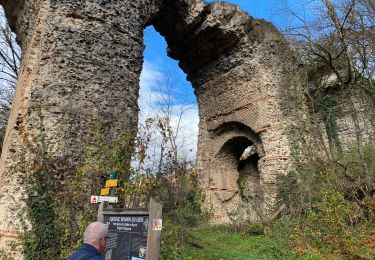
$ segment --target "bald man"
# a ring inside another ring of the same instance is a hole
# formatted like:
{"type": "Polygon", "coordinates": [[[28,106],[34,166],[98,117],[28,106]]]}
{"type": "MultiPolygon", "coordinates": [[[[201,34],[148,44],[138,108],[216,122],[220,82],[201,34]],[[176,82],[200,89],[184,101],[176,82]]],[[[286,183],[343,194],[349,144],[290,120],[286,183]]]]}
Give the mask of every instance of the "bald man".
{"type": "Polygon", "coordinates": [[[108,237],[109,232],[107,226],[100,222],[93,222],[88,225],[84,233],[84,240],[81,246],[73,255],[68,258],[68,260],[104,260],[104,257],[102,255],[104,252],[106,241],[108,237]]]}

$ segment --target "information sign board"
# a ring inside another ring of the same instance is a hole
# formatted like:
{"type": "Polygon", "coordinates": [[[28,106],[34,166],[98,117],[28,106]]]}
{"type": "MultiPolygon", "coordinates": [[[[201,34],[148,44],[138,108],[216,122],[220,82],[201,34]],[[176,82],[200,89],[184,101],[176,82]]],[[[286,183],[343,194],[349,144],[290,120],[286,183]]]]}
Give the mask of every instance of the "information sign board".
{"type": "Polygon", "coordinates": [[[104,216],[104,220],[103,223],[107,225],[109,230],[109,237],[106,242],[105,255],[105,260],[137,260],[146,259],[147,246],[148,224],[149,215],[131,215],[109,214],[104,216]]]}

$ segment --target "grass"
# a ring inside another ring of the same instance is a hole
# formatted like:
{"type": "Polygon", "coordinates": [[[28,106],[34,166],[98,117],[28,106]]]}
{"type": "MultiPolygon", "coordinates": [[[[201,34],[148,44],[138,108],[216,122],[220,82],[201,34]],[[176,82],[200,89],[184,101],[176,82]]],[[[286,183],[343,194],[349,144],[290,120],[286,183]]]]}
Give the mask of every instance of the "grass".
{"type": "Polygon", "coordinates": [[[310,260],[320,259],[320,257],[315,255],[309,255],[299,256],[294,252],[286,248],[285,241],[277,240],[261,235],[245,235],[234,231],[227,227],[199,227],[201,228],[192,229],[189,233],[189,239],[186,241],[192,241],[202,246],[204,248],[198,248],[190,243],[185,243],[181,249],[181,256],[174,259],[182,259],[186,260],[193,259],[209,260],[228,259],[249,260],[254,259],[258,260],[283,259],[301,259],[310,260]]]}

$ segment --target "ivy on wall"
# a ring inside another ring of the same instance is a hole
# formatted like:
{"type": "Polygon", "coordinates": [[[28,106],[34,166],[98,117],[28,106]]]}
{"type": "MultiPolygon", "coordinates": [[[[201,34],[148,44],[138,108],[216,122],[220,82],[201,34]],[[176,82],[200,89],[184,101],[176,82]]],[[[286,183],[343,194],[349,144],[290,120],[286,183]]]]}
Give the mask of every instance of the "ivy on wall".
{"type": "Polygon", "coordinates": [[[331,151],[331,152],[336,151],[340,154],[342,153],[342,150],[340,142],[338,137],[337,114],[336,106],[337,108],[337,102],[328,94],[325,95],[321,96],[317,99],[318,105],[321,111],[325,125],[326,130],[331,151]]]}
{"type": "Polygon", "coordinates": [[[26,206],[27,220],[24,224],[25,231],[21,238],[24,258],[32,260],[44,259],[48,260],[57,259],[59,252],[58,248],[59,234],[56,230],[55,221],[56,216],[54,206],[53,184],[51,168],[53,164],[47,154],[48,144],[43,123],[43,116],[41,112],[40,106],[36,106],[38,113],[38,135],[28,138],[21,127],[20,133],[23,139],[23,143],[26,153],[24,154],[20,164],[19,164],[25,186],[26,197],[25,202],[26,206]]]}
{"type": "Polygon", "coordinates": [[[22,239],[23,251],[25,259],[57,259],[58,251],[57,244],[58,246],[58,233],[56,233],[55,222],[55,216],[54,205],[48,178],[49,173],[48,171],[48,167],[44,167],[41,163],[40,165],[36,165],[32,172],[26,179],[26,187],[27,197],[26,201],[28,220],[31,224],[31,228],[24,235],[22,239]]]}

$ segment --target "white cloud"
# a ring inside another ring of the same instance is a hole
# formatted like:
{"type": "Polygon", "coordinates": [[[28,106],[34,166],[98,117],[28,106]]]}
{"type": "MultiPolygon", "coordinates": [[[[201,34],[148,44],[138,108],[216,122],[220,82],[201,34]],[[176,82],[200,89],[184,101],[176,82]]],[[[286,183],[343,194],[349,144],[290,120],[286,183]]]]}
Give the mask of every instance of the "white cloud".
{"type": "MultiPolygon", "coordinates": [[[[170,111],[170,125],[172,128],[174,133],[177,133],[176,142],[181,156],[190,161],[195,161],[197,144],[198,128],[198,121],[199,123],[197,104],[186,104],[181,97],[181,85],[175,86],[176,82],[171,75],[163,73],[160,69],[148,60],[145,60],[140,79],[140,87],[139,108],[140,106],[139,122],[142,123],[149,117],[154,118],[163,114],[162,110],[166,110],[165,101],[169,106],[167,110],[170,111]],[[176,87],[179,87],[178,92],[180,96],[177,97],[176,87]],[[167,102],[164,100],[167,98],[167,102]]],[[[148,153],[151,157],[158,156],[160,148],[161,136],[155,127],[154,129],[155,133],[150,143],[150,147],[148,153]]]]}
{"type": "Polygon", "coordinates": [[[150,104],[153,104],[155,101],[155,96],[152,90],[155,86],[155,84],[163,78],[163,74],[159,71],[157,69],[152,63],[146,60],[145,59],[143,66],[143,67],[140,78],[140,87],[139,100],[138,102],[140,110],[140,120],[143,116],[143,119],[145,119],[144,116],[148,114],[150,109],[150,104]]]}

